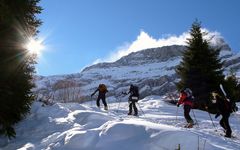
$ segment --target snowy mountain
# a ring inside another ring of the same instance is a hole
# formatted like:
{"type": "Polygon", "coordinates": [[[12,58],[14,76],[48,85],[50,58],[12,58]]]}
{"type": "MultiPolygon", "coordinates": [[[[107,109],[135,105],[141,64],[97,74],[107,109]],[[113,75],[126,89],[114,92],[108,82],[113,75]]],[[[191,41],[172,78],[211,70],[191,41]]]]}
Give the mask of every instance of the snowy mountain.
{"type": "MultiPolygon", "coordinates": [[[[164,101],[167,97],[163,96],[167,92],[175,91],[175,83],[178,79],[174,69],[181,62],[182,53],[186,48],[185,46],[173,45],[157,48],[153,48],[135,52],[123,57],[115,62],[109,63],[101,63],[87,67],[80,73],[66,75],[48,76],[50,77],[36,76],[35,80],[37,87],[32,90],[38,94],[37,101],[34,102],[30,114],[23,120],[15,126],[17,138],[9,140],[4,137],[0,136],[0,150],[97,150],[168,150],[173,150],[175,149],[188,150],[196,149],[201,150],[221,150],[229,149],[236,150],[240,149],[240,132],[239,121],[240,113],[239,111],[231,115],[230,122],[234,137],[230,139],[221,135],[225,133],[219,124],[220,117],[216,119],[205,111],[197,110],[192,111],[191,114],[197,124],[191,129],[182,127],[186,124],[183,114],[183,109],[164,101]],[[141,98],[137,104],[139,111],[139,117],[127,116],[128,110],[128,97],[120,94],[123,91],[127,91],[130,84],[137,84],[140,88],[140,92],[141,98]],[[109,111],[105,111],[95,107],[95,96],[92,100],[89,96],[101,82],[107,85],[109,92],[107,96],[109,111]],[[81,104],[77,103],[64,103],[67,102],[82,102],[81,104]],[[48,105],[44,105],[47,100],[48,105]],[[49,102],[54,102],[50,105],[49,106],[49,102]]],[[[238,76],[240,76],[240,54],[233,54],[229,46],[223,41],[216,39],[212,46],[221,48],[221,52],[220,56],[224,62],[226,75],[232,68],[236,71],[238,76]]]]}
{"type": "MultiPolygon", "coordinates": [[[[93,92],[100,83],[106,84],[109,90],[108,95],[110,101],[116,99],[122,91],[127,91],[130,84],[137,84],[140,88],[141,97],[143,98],[150,95],[163,95],[167,92],[171,92],[176,90],[175,83],[178,79],[175,70],[176,66],[181,62],[182,53],[186,48],[185,46],[177,45],[173,45],[171,46],[163,46],[165,47],[147,49],[131,53],[112,63],[101,63],[93,65],[83,69],[81,73],[67,75],[63,75],[44,77],[37,77],[36,81],[37,85],[35,90],[39,95],[39,99],[45,99],[60,100],[61,102],[72,101],[74,102],[85,101],[90,98],[91,93],[93,92]]],[[[225,71],[226,75],[233,68],[240,76],[240,53],[236,55],[232,53],[231,48],[221,39],[215,39],[212,43],[213,47],[222,49],[220,56],[224,62],[225,71]]]]}
{"type": "MultiPolygon", "coordinates": [[[[139,117],[127,116],[128,105],[127,101],[127,97],[121,97],[121,103],[113,102],[109,104],[109,111],[107,112],[97,108],[90,101],[82,104],[74,103],[57,103],[51,106],[47,106],[43,107],[41,102],[35,102],[32,107],[31,112],[25,119],[15,126],[17,138],[9,140],[0,136],[0,150],[87,150],[162,150],[174,150],[178,148],[182,150],[224,150],[228,149],[235,150],[240,150],[240,129],[239,122],[240,112],[231,115],[230,120],[230,124],[232,128],[234,138],[229,139],[221,135],[223,131],[218,122],[220,118],[211,120],[208,113],[198,110],[194,110],[195,122],[199,123],[192,128],[184,128],[185,122],[183,115],[183,109],[167,103],[163,101],[164,97],[154,96],[150,96],[143,99],[138,102],[139,112],[139,117]]],[[[215,115],[211,115],[213,119],[215,115]]],[[[191,115],[194,119],[192,112],[191,115]]]]}

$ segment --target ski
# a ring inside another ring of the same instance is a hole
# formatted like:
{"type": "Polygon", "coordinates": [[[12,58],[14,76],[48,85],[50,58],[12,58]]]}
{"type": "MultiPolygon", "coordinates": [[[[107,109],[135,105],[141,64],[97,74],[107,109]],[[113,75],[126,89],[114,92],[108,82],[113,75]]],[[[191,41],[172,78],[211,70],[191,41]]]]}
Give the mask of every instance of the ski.
{"type": "Polygon", "coordinates": [[[220,88],[225,97],[227,101],[231,101],[227,98],[227,95],[224,89],[222,84],[220,84],[220,88]]]}
{"type": "Polygon", "coordinates": [[[184,128],[193,128],[196,124],[197,123],[190,124],[188,123],[186,124],[182,122],[180,123],[178,123],[174,126],[184,128]]]}
{"type": "Polygon", "coordinates": [[[184,128],[192,128],[198,123],[186,123],[188,124],[184,125],[184,128]]]}
{"type": "Polygon", "coordinates": [[[225,138],[230,139],[238,139],[238,137],[233,135],[230,136],[232,137],[225,137],[225,134],[221,133],[219,133],[219,135],[225,138]]]}
{"type": "Polygon", "coordinates": [[[132,118],[139,118],[139,115],[127,115],[127,117],[132,118]]]}

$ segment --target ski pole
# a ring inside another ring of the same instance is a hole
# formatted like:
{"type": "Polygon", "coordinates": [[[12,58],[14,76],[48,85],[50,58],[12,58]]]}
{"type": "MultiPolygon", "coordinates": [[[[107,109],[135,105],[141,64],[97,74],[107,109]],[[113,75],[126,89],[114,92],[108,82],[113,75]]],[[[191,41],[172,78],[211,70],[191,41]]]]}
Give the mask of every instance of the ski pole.
{"type": "Polygon", "coordinates": [[[178,117],[178,108],[180,107],[177,107],[176,114],[176,124],[178,120],[177,115],[178,117]]]}
{"type": "Polygon", "coordinates": [[[138,104],[139,108],[143,114],[144,118],[145,117],[145,113],[144,112],[141,108],[138,102],[135,102],[138,104]]]}
{"type": "Polygon", "coordinates": [[[107,104],[107,109],[110,110],[110,103],[107,102],[107,99],[105,100],[107,104]]]}
{"type": "Polygon", "coordinates": [[[200,141],[199,140],[200,140],[198,135],[198,147],[197,150],[200,150],[200,146],[199,145],[200,141]]]}
{"type": "Polygon", "coordinates": [[[211,120],[212,124],[215,129],[215,131],[216,133],[217,129],[215,125],[209,112],[208,113],[208,114],[211,120]]]}
{"type": "Polygon", "coordinates": [[[229,100],[225,91],[222,84],[220,84],[220,88],[222,92],[224,95],[225,99],[229,102],[231,101],[229,100]]]}
{"type": "Polygon", "coordinates": [[[119,98],[118,103],[117,113],[118,113],[120,106],[121,98],[119,98]]]}
{"type": "Polygon", "coordinates": [[[123,91],[119,96],[118,104],[117,113],[118,113],[120,107],[121,99],[121,95],[123,95],[123,91]]]}
{"type": "Polygon", "coordinates": [[[195,115],[194,110],[192,108],[192,113],[195,119],[195,121],[198,127],[199,127],[198,122],[195,115]]]}
{"type": "Polygon", "coordinates": [[[205,150],[206,138],[204,141],[203,150],[205,150]]]}
{"type": "Polygon", "coordinates": [[[93,100],[91,95],[91,107],[93,107],[93,100]]]}

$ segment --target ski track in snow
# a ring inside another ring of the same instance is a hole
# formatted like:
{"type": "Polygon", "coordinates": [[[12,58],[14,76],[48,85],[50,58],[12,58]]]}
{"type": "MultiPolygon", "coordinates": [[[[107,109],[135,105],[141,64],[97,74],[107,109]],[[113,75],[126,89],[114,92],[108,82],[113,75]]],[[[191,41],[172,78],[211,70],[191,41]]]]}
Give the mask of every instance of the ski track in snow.
{"type": "MultiPolygon", "coordinates": [[[[27,118],[18,124],[15,128],[18,136],[14,139],[7,141],[6,138],[0,137],[0,150],[13,150],[17,149],[22,150],[75,150],[126,150],[130,149],[145,150],[175,150],[180,143],[181,149],[186,150],[203,149],[207,150],[232,149],[236,150],[240,149],[240,112],[233,114],[230,118],[230,125],[233,131],[234,138],[230,139],[222,136],[223,131],[219,124],[220,117],[216,119],[211,115],[215,126],[214,128],[207,112],[196,110],[194,111],[198,124],[191,128],[184,128],[185,122],[183,115],[183,108],[179,107],[177,112],[177,107],[164,102],[160,96],[149,96],[139,101],[137,105],[139,109],[139,117],[127,116],[128,108],[128,103],[123,98],[121,103],[115,102],[109,103],[109,112],[95,107],[91,101],[83,104],[71,103],[58,103],[51,106],[42,107],[40,102],[34,102],[31,112],[27,118]]],[[[195,119],[191,113],[192,118],[195,119]]]]}

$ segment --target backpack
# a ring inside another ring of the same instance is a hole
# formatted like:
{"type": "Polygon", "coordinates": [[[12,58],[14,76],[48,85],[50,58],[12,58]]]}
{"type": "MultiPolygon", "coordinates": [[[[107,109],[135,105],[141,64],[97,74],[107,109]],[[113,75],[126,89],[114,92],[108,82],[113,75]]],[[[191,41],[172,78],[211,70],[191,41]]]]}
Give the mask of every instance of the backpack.
{"type": "Polygon", "coordinates": [[[105,84],[99,84],[99,88],[98,86],[100,92],[107,92],[107,88],[105,84]]]}
{"type": "Polygon", "coordinates": [[[238,111],[238,107],[237,107],[235,102],[231,101],[229,101],[226,99],[224,99],[224,103],[227,111],[229,111],[231,113],[238,111]]]}
{"type": "Polygon", "coordinates": [[[133,86],[132,89],[132,94],[133,96],[137,96],[138,98],[139,94],[139,90],[137,86],[133,86]]]}

